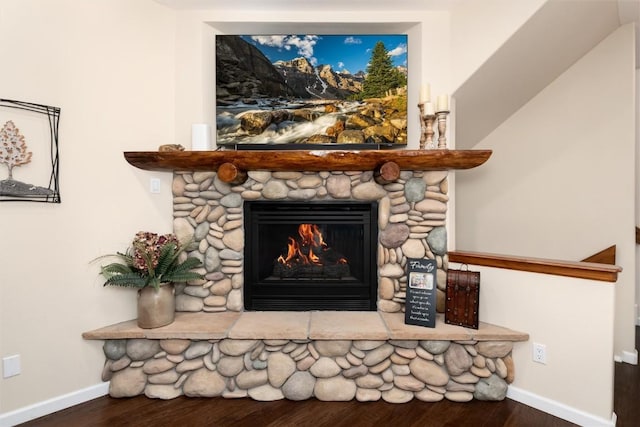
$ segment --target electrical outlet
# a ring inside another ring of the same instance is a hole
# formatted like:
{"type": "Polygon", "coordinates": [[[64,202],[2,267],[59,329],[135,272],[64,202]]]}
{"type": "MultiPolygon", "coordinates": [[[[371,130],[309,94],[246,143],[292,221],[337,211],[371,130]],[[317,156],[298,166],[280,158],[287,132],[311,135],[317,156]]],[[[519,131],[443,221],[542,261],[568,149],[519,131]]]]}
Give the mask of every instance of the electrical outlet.
{"type": "Polygon", "coordinates": [[[21,374],[21,368],[20,355],[13,355],[9,356],[3,358],[3,378],[7,378],[21,374]]]}
{"type": "Polygon", "coordinates": [[[156,178],[151,178],[150,181],[150,192],[154,194],[159,194],[161,185],[160,179],[156,178]]]}
{"type": "Polygon", "coordinates": [[[533,361],[542,364],[546,364],[547,360],[546,347],[546,345],[534,342],[533,345],[533,355],[532,353],[533,361]]]}

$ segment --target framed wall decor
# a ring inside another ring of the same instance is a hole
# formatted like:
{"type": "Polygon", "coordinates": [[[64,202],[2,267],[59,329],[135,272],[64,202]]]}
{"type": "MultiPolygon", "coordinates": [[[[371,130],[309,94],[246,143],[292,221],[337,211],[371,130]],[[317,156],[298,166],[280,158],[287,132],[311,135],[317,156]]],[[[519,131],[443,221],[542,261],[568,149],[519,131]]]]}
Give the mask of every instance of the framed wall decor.
{"type": "Polygon", "coordinates": [[[25,201],[51,203],[61,203],[58,176],[59,167],[58,146],[58,128],[60,113],[60,108],[51,106],[12,100],[0,99],[0,201],[25,201]]]}

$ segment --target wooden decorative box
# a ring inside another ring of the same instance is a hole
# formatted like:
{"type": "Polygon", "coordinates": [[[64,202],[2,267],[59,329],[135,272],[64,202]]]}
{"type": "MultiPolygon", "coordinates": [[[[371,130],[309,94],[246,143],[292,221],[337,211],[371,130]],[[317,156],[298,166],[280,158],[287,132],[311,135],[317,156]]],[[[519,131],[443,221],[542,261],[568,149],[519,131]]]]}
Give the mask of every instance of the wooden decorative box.
{"type": "Polygon", "coordinates": [[[452,324],[477,329],[479,324],[478,315],[480,283],[480,272],[475,272],[467,270],[453,270],[449,269],[447,273],[446,298],[445,305],[445,323],[452,324]]]}

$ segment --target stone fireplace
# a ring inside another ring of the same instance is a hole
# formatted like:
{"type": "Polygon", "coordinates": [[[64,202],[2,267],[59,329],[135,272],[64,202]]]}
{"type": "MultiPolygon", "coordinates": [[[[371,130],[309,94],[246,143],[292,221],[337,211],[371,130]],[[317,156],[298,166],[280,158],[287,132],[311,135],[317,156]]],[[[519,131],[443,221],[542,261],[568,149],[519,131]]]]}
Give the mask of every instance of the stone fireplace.
{"type": "Polygon", "coordinates": [[[106,359],[101,378],[110,382],[109,393],[114,397],[145,395],[152,398],[169,399],[179,396],[240,398],[247,397],[257,400],[302,399],[406,402],[415,398],[429,403],[444,399],[459,401],[504,399],[515,372],[511,355],[514,342],[528,340],[528,334],[481,322],[478,330],[446,324],[440,313],[434,329],[404,324],[403,312],[407,286],[405,269],[408,258],[430,258],[437,262],[438,311],[443,312],[448,255],[446,249],[447,169],[475,167],[485,161],[491,152],[435,150],[423,151],[402,150],[390,152],[379,151],[293,152],[285,154],[274,152],[124,153],[131,163],[144,169],[173,171],[174,230],[180,239],[193,241],[188,253],[202,259],[204,280],[178,285],[176,322],[150,331],[138,328],[134,319],[83,334],[85,339],[103,339],[106,359]],[[318,271],[326,272],[316,264],[298,271],[294,266],[273,267],[284,238],[300,236],[298,253],[282,255],[285,259],[318,257],[320,239],[333,248],[324,259],[337,268],[312,285],[325,298],[333,286],[344,293],[333,300],[344,304],[346,287],[339,284],[352,278],[369,285],[369,312],[337,306],[338,310],[309,309],[294,297],[285,311],[247,310],[247,279],[254,277],[253,257],[262,255],[246,252],[261,227],[279,229],[285,236],[266,235],[270,243],[257,252],[275,251],[257,263],[266,273],[257,275],[259,282],[296,271],[283,285],[299,282],[308,283],[318,271]],[[307,221],[283,215],[302,206],[330,208],[307,221]],[[366,215],[351,229],[348,211],[335,211],[336,206],[368,206],[366,215]],[[371,257],[370,273],[360,269],[354,249],[363,248],[363,258],[371,257]],[[395,163],[398,174],[391,179],[381,178],[380,165],[395,163]],[[247,216],[247,206],[262,206],[266,217],[247,216]],[[372,229],[367,237],[360,233],[367,222],[372,229]],[[348,273],[339,263],[342,257],[349,265],[348,273]],[[295,230],[303,224],[308,230],[295,230]],[[311,231],[314,237],[303,239],[311,231]]]}
{"type": "MultiPolygon", "coordinates": [[[[174,229],[179,238],[194,241],[194,250],[189,254],[202,259],[206,281],[188,284],[178,289],[177,310],[189,312],[243,311],[247,294],[252,304],[256,296],[256,284],[247,289],[247,277],[267,289],[272,283],[264,283],[253,264],[260,255],[250,252],[248,261],[245,243],[254,241],[261,221],[270,223],[265,229],[273,230],[284,225],[273,223],[282,220],[282,214],[268,215],[269,209],[262,209],[263,218],[245,219],[245,206],[257,202],[259,207],[268,201],[275,210],[279,202],[289,208],[284,210],[289,215],[292,206],[319,207],[376,205],[374,209],[352,233],[360,233],[368,221],[375,229],[365,236],[355,235],[350,245],[334,242],[342,252],[351,251],[359,245],[366,245],[365,260],[356,262],[354,266],[360,277],[346,280],[342,287],[337,280],[325,280],[319,293],[324,296],[333,292],[337,304],[324,306],[320,303],[312,303],[300,295],[298,306],[288,305],[289,310],[325,309],[378,310],[386,312],[403,311],[406,288],[405,266],[407,257],[436,259],[438,267],[439,311],[443,310],[447,260],[445,223],[448,197],[447,171],[402,171],[398,181],[379,185],[371,171],[345,172],[279,172],[249,171],[247,180],[241,186],[223,183],[214,172],[175,172],[173,183],[174,203],[174,229]],[[376,295],[364,295],[359,303],[349,304],[349,300],[362,291],[348,292],[350,281],[368,285],[372,280],[376,295]],[[373,270],[366,265],[369,260],[375,264],[373,270]],[[247,276],[247,261],[252,266],[247,276]]],[[[330,220],[324,220],[324,228],[332,222],[344,227],[351,221],[339,213],[330,220]]],[[[285,241],[276,243],[268,248],[287,246],[285,241]]],[[[310,280],[290,278],[290,283],[310,280]]],[[[269,309],[259,304],[251,309],[269,309]]],[[[259,303],[264,295],[257,295],[259,303]]],[[[360,214],[355,210],[348,215],[360,214]]],[[[266,262],[271,266],[271,257],[266,262]]]]}

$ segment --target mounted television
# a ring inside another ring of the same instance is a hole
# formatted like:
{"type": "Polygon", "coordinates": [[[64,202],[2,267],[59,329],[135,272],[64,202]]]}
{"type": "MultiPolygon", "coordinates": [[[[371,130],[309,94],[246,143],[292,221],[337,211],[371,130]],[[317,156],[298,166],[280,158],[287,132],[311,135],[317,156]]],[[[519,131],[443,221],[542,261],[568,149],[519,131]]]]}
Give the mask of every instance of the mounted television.
{"type": "Polygon", "coordinates": [[[331,148],[348,144],[349,148],[395,147],[407,145],[407,35],[376,35],[354,34],[350,35],[216,35],[216,142],[219,147],[242,149],[274,149],[331,148]]]}

